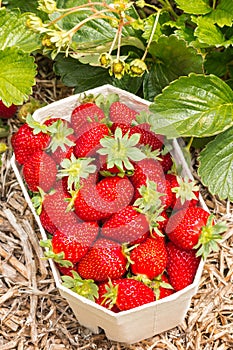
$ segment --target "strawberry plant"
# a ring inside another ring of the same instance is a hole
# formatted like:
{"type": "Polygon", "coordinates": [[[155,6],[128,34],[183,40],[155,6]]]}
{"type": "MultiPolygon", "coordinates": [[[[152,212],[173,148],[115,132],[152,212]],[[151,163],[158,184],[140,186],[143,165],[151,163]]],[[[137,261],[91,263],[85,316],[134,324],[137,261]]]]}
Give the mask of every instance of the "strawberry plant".
{"type": "Polygon", "coordinates": [[[217,195],[221,199],[233,200],[232,179],[232,128],[233,124],[232,113],[233,99],[232,86],[233,28],[233,6],[229,0],[193,0],[188,2],[183,0],[159,0],[155,2],[140,0],[133,2],[126,0],[88,1],[39,0],[35,1],[10,0],[2,2],[1,14],[2,44],[0,53],[1,77],[0,97],[8,106],[12,103],[20,104],[30,95],[36,72],[33,57],[37,52],[50,58],[53,63],[54,71],[62,80],[65,85],[73,87],[76,93],[108,83],[139,95],[152,102],[150,123],[154,131],[169,138],[183,137],[188,144],[188,152],[191,145],[201,151],[198,162],[198,172],[202,182],[213,195],[217,195]]]}
{"type": "Polygon", "coordinates": [[[30,116],[12,137],[12,144],[18,166],[22,167],[23,180],[30,194],[42,225],[50,238],[40,243],[46,248],[45,257],[53,259],[61,274],[64,285],[79,294],[115,312],[127,310],[163,298],[189,286],[194,280],[201,258],[206,259],[210,251],[217,251],[221,235],[226,230],[225,223],[215,223],[212,215],[199,205],[199,189],[193,181],[182,177],[174,159],[172,146],[165,137],[152,131],[149,124],[140,121],[144,115],[145,110],[140,112],[124,103],[117,94],[89,96],[82,94],[68,116],[56,118],[50,113],[44,120],[36,121],[30,116]],[[165,165],[159,155],[165,151],[169,154],[170,163],[165,165]],[[71,143],[67,142],[67,137],[73,135],[71,143]],[[85,102],[91,96],[93,102],[85,102]],[[125,110],[128,117],[124,123],[125,110]]]}

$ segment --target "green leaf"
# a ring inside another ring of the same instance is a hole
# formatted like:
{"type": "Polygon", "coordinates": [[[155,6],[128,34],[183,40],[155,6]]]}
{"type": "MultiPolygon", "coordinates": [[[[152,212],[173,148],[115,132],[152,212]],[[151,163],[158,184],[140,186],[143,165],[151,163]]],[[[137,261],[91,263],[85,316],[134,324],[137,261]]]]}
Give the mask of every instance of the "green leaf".
{"type": "Polygon", "coordinates": [[[233,48],[231,47],[230,47],[222,51],[211,51],[206,55],[205,60],[204,67],[205,65],[205,71],[209,74],[214,74],[220,77],[224,77],[228,75],[230,72],[230,68],[233,67],[233,48]]]}
{"type": "Polygon", "coordinates": [[[233,24],[233,2],[228,0],[221,0],[218,4],[215,10],[208,14],[208,17],[212,19],[219,27],[229,26],[230,28],[233,24]]]}
{"type": "Polygon", "coordinates": [[[34,58],[27,53],[26,53],[14,47],[4,49],[6,50],[0,51],[0,97],[7,106],[14,104],[19,105],[28,99],[28,97],[32,92],[32,86],[35,84],[36,66],[34,62],[34,58]]]}
{"type": "Polygon", "coordinates": [[[39,40],[39,35],[35,33],[28,29],[26,25],[27,15],[20,15],[18,12],[8,11],[3,7],[0,11],[0,43],[1,51],[8,47],[16,46],[26,52],[31,52],[36,50],[40,48],[41,44],[39,40]]]}
{"type": "Polygon", "coordinates": [[[175,0],[176,3],[178,8],[179,8],[185,12],[187,13],[199,15],[204,14],[206,14],[212,11],[212,9],[210,5],[209,4],[209,0],[188,0],[190,1],[184,0],[175,0]]]}
{"type": "Polygon", "coordinates": [[[150,53],[153,57],[155,61],[155,64],[151,66],[150,71],[145,76],[143,84],[144,94],[144,98],[152,101],[157,94],[161,93],[162,89],[172,81],[176,79],[180,76],[187,75],[192,72],[197,73],[202,73],[203,69],[203,58],[194,48],[188,47],[186,42],[177,38],[174,34],[169,37],[161,36],[157,43],[153,42],[150,48],[150,53]]]}
{"type": "Polygon", "coordinates": [[[220,199],[228,199],[233,202],[233,139],[233,127],[216,137],[213,141],[209,142],[204,150],[200,154],[199,160],[200,162],[198,172],[201,178],[203,184],[208,187],[209,191],[214,195],[218,195],[220,199]]]}
{"type": "Polygon", "coordinates": [[[164,89],[162,93],[155,98],[155,102],[151,104],[150,109],[153,114],[150,120],[153,131],[165,135],[169,138],[184,136],[206,137],[215,135],[224,131],[233,125],[233,92],[227,84],[219,78],[213,75],[206,76],[202,75],[191,74],[187,77],[181,77],[172,83],[168,87],[164,89]]]}
{"type": "Polygon", "coordinates": [[[229,39],[227,40],[224,35],[220,28],[216,26],[213,20],[204,16],[205,17],[192,18],[193,21],[197,24],[197,28],[195,29],[194,34],[198,39],[200,43],[203,43],[209,46],[213,46],[218,47],[222,46],[226,47],[230,46],[233,42],[233,39],[229,39]]]}

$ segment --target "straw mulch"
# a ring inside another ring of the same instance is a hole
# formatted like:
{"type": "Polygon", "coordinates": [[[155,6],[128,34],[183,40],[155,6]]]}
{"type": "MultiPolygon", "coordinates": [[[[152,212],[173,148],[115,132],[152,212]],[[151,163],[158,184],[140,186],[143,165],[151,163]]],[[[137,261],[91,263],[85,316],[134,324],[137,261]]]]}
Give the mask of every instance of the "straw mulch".
{"type": "MultiPolygon", "coordinates": [[[[67,303],[60,295],[56,287],[48,262],[41,259],[43,252],[38,243],[40,232],[28,207],[10,165],[10,160],[12,153],[11,148],[3,155],[3,164],[0,170],[1,181],[0,186],[1,205],[0,212],[0,350],[16,349],[21,350],[87,350],[92,349],[105,350],[150,350],[154,349],[179,350],[229,350],[233,348],[233,222],[233,205],[210,196],[206,189],[202,188],[202,194],[210,211],[216,214],[218,220],[227,221],[229,229],[223,236],[219,251],[210,255],[206,262],[197,294],[193,299],[185,319],[182,324],[168,331],[138,343],[130,345],[118,343],[108,340],[103,332],[99,334],[93,334],[79,324],[67,303]]],[[[49,103],[69,95],[72,91],[63,86],[49,70],[48,65],[42,65],[33,94],[36,98],[49,103]]],[[[18,129],[19,121],[15,119],[8,122],[12,132],[18,129]]],[[[7,141],[10,147],[10,136],[7,141]]]]}

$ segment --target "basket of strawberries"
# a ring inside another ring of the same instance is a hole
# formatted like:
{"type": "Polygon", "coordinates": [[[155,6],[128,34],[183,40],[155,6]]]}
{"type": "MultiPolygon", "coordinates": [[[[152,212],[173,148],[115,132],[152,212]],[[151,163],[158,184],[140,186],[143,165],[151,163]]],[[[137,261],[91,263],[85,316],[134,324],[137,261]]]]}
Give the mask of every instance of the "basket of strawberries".
{"type": "Polygon", "coordinates": [[[177,140],[170,141],[152,131],[148,119],[150,103],[132,94],[109,85],[105,85],[81,94],[71,96],[39,109],[32,116],[28,116],[26,121],[12,137],[12,145],[14,152],[11,163],[24,194],[40,228],[42,237],[40,243],[45,249],[45,257],[49,259],[57,287],[68,302],[80,323],[97,333],[102,328],[108,338],[119,342],[134,343],[177,326],[184,318],[198,287],[205,259],[210,249],[215,249],[222,230],[221,224],[215,225],[213,217],[205,206],[177,140]]]}

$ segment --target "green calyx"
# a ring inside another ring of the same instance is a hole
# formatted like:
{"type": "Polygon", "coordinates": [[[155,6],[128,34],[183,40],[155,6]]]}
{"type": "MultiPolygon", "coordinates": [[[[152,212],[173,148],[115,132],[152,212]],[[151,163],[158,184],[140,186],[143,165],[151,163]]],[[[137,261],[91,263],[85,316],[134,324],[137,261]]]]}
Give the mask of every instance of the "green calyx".
{"type": "Polygon", "coordinates": [[[109,279],[108,283],[105,288],[106,289],[106,293],[104,294],[104,298],[102,302],[103,305],[105,303],[109,305],[109,309],[110,309],[115,305],[117,301],[118,291],[118,285],[113,286],[112,281],[109,279]]]}
{"type": "Polygon", "coordinates": [[[39,186],[38,188],[38,192],[34,194],[32,198],[31,199],[34,209],[35,208],[37,215],[40,215],[42,211],[42,205],[44,200],[45,194],[45,193],[39,186]]]}
{"type": "Polygon", "coordinates": [[[64,252],[56,253],[53,252],[52,242],[51,239],[46,239],[48,240],[40,240],[39,244],[40,244],[41,247],[47,248],[47,249],[44,254],[44,258],[47,259],[51,259],[58,264],[63,267],[72,267],[73,265],[73,263],[71,261],[67,260],[64,259],[64,252]]]}
{"type": "Polygon", "coordinates": [[[59,147],[64,151],[66,150],[66,146],[71,147],[75,145],[76,144],[67,137],[71,135],[75,132],[72,128],[68,128],[65,122],[61,120],[57,120],[47,128],[47,129],[51,136],[51,141],[48,148],[53,152],[55,152],[58,148],[59,147]]]}
{"type": "Polygon", "coordinates": [[[160,215],[164,209],[164,207],[162,204],[160,197],[165,195],[165,194],[158,192],[156,183],[147,179],[146,184],[147,185],[143,185],[139,188],[139,192],[141,196],[141,197],[136,200],[133,205],[138,208],[136,208],[136,210],[144,214],[146,217],[149,224],[150,232],[153,237],[153,230],[157,235],[164,236],[158,228],[159,222],[166,220],[160,215]]]}
{"type": "Polygon", "coordinates": [[[48,126],[35,120],[32,116],[31,114],[28,114],[26,118],[26,122],[30,128],[31,127],[33,130],[33,134],[35,135],[40,133],[41,132],[46,134],[50,133],[48,131],[48,126]]]}
{"type": "Polygon", "coordinates": [[[180,198],[181,204],[183,205],[187,200],[198,199],[195,194],[194,192],[195,192],[199,191],[199,187],[197,186],[195,181],[189,181],[191,180],[185,177],[184,179],[180,177],[177,176],[177,181],[179,185],[178,187],[174,187],[172,188],[172,192],[176,194],[176,199],[180,198]]]}
{"type": "Polygon", "coordinates": [[[76,271],[71,271],[73,277],[65,275],[61,277],[63,281],[62,285],[68,288],[78,294],[92,301],[96,301],[94,300],[98,298],[99,294],[98,293],[98,287],[92,279],[82,279],[76,271]]]}
{"type": "Polygon", "coordinates": [[[225,222],[220,222],[216,224],[214,224],[214,217],[212,213],[208,218],[206,226],[203,226],[199,238],[198,242],[194,247],[194,249],[198,249],[197,250],[196,256],[199,257],[200,256],[205,260],[211,251],[217,252],[219,249],[219,244],[218,244],[222,239],[221,233],[223,233],[227,230],[227,226],[225,222]]]}
{"type": "Polygon", "coordinates": [[[60,165],[63,168],[58,171],[58,178],[68,177],[68,190],[72,192],[73,185],[75,189],[79,187],[81,178],[86,179],[87,179],[90,174],[95,172],[96,170],[96,165],[92,164],[91,164],[94,159],[95,158],[77,158],[72,154],[70,159],[66,158],[62,161],[60,165]]]}
{"type": "Polygon", "coordinates": [[[114,137],[107,136],[101,139],[100,143],[102,147],[97,152],[102,155],[107,155],[107,168],[109,169],[115,166],[122,172],[126,170],[130,170],[131,171],[135,169],[131,161],[139,161],[146,158],[146,155],[136,146],[138,143],[140,138],[140,134],[136,133],[130,136],[128,131],[123,137],[121,128],[117,127],[115,131],[114,137]]]}

